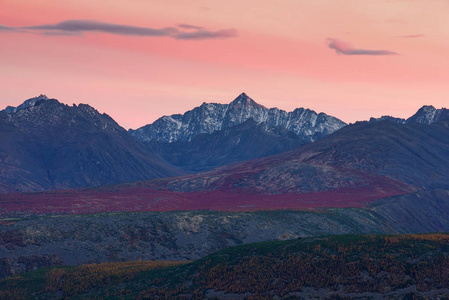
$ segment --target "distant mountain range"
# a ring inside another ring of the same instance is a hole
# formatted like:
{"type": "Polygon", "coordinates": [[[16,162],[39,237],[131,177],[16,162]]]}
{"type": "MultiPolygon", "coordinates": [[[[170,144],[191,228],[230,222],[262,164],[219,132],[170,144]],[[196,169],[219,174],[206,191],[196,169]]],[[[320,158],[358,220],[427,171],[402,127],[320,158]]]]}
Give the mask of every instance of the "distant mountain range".
{"type": "Polygon", "coordinates": [[[440,109],[436,109],[434,106],[425,105],[418,110],[416,114],[407,119],[397,118],[390,116],[383,116],[379,118],[370,118],[369,122],[373,122],[387,120],[403,124],[414,123],[431,124],[435,122],[442,121],[449,121],[449,109],[444,108],[440,109]]]}
{"type": "MultiPolygon", "coordinates": [[[[235,100],[228,104],[206,103],[182,114],[161,117],[153,123],[129,132],[138,139],[146,143],[150,149],[172,164],[189,173],[203,171],[229,164],[285,152],[317,140],[348,125],[337,118],[322,113],[318,114],[312,110],[301,108],[288,112],[274,108],[269,109],[257,103],[243,92],[235,100]]],[[[423,106],[417,113],[408,119],[404,119],[385,116],[378,118],[371,118],[370,122],[389,120],[403,124],[410,123],[420,123],[429,124],[439,121],[449,120],[449,109],[436,109],[432,106],[423,106]]]]}
{"type": "Polygon", "coordinates": [[[88,187],[150,179],[200,171],[235,162],[283,152],[317,139],[346,125],[338,119],[306,109],[298,109],[290,113],[276,109],[268,109],[256,103],[245,94],[241,95],[228,105],[218,104],[204,104],[183,115],[174,115],[170,117],[163,117],[151,125],[128,133],[106,114],[100,114],[92,107],[82,104],[70,107],[43,95],[29,99],[17,107],[9,106],[0,113],[0,134],[2,134],[2,144],[0,148],[0,192],[25,191],[34,191],[88,187]],[[159,137],[151,140],[142,136],[152,130],[152,135],[159,133],[159,137]]]}
{"type": "Polygon", "coordinates": [[[369,191],[374,198],[384,194],[388,196],[423,188],[446,188],[445,176],[448,172],[447,130],[448,110],[424,106],[413,116],[406,120],[389,117],[384,117],[348,126],[334,117],[302,108],[287,112],[275,108],[267,109],[243,93],[229,104],[204,104],[184,114],[162,117],[152,124],[127,132],[108,116],[85,104],[68,106],[43,95],[29,99],[17,107],[8,107],[0,113],[0,192],[35,191],[91,187],[182,175],[211,169],[219,166],[228,165],[212,171],[161,182],[160,187],[175,192],[231,191],[249,193],[281,194],[312,193],[350,188],[375,188],[377,192],[369,191]],[[234,166],[228,164],[242,162],[234,166]],[[260,158],[284,152],[278,155],[260,158]]]}
{"type": "Polygon", "coordinates": [[[27,191],[40,191],[44,190],[89,187],[147,179],[178,175],[183,173],[159,157],[135,139],[106,114],[101,114],[89,105],[67,106],[54,99],[49,99],[44,95],[26,101],[16,108],[9,107],[0,112],[0,192],[27,191]]]}

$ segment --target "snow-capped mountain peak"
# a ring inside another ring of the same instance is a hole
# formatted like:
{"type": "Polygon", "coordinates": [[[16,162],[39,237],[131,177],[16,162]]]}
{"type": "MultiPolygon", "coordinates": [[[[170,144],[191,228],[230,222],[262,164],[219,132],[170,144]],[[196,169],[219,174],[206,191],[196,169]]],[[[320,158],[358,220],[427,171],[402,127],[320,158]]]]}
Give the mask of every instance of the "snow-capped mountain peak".
{"type": "Polygon", "coordinates": [[[328,134],[346,125],[347,124],[338,119],[323,113],[319,115],[315,112],[311,110],[302,108],[296,109],[292,112],[288,112],[274,108],[269,109],[257,103],[246,94],[242,93],[229,104],[205,103],[189,111],[182,115],[178,114],[169,117],[165,116],[157,120],[153,123],[140,128],[136,130],[130,130],[130,133],[140,140],[145,141],[149,141],[154,140],[164,142],[185,141],[189,141],[198,134],[206,133],[210,133],[244,123],[247,120],[252,119],[258,123],[266,123],[268,129],[272,129],[278,127],[285,129],[311,141],[315,140],[321,136],[328,134]]]}
{"type": "Polygon", "coordinates": [[[413,115],[413,116],[406,120],[406,123],[417,123],[430,124],[439,121],[445,121],[449,120],[449,109],[444,108],[438,109],[437,109],[431,105],[426,105],[422,107],[413,115]]]}
{"type": "Polygon", "coordinates": [[[34,106],[42,101],[45,101],[50,99],[45,95],[42,94],[37,97],[31,98],[25,101],[20,105],[16,107],[11,106],[7,106],[3,111],[9,114],[14,113],[15,113],[20,110],[26,109],[34,106]]]}
{"type": "Polygon", "coordinates": [[[265,108],[266,109],[264,106],[257,103],[252,99],[245,93],[241,93],[236,99],[232,101],[229,105],[231,107],[237,106],[241,108],[245,108],[247,109],[251,107],[265,108]]]}

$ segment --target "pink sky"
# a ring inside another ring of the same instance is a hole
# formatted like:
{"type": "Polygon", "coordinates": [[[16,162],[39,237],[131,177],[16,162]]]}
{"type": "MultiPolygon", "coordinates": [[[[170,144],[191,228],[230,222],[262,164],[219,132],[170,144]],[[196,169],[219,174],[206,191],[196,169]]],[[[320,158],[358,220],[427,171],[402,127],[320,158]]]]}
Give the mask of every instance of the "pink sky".
{"type": "Polygon", "coordinates": [[[409,117],[422,105],[449,106],[449,1],[382,0],[312,0],[308,1],[278,0],[225,1],[203,0],[117,0],[103,1],[69,0],[48,1],[36,0],[0,0],[0,110],[9,105],[16,106],[28,98],[43,94],[67,104],[86,103],[111,116],[125,128],[136,128],[152,122],[160,116],[184,112],[204,102],[228,103],[243,91],[260,104],[287,110],[303,107],[330,114],[348,122],[386,115],[409,117]],[[204,29],[179,27],[179,23],[194,25],[204,29]],[[152,29],[166,36],[153,36],[152,29]],[[60,23],[68,20],[80,20],[74,23],[60,23]]]}

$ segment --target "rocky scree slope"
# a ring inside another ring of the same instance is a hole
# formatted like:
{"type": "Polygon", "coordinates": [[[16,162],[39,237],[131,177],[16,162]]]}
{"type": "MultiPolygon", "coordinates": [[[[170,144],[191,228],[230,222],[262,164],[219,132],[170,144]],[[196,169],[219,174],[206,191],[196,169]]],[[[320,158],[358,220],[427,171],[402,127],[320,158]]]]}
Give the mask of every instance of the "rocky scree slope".
{"type": "Polygon", "coordinates": [[[84,104],[68,106],[42,95],[36,98],[29,99],[17,108],[10,107],[0,112],[0,192],[31,191],[88,187],[162,177],[182,174],[183,173],[150,151],[133,137],[106,114],[101,114],[90,106],[84,104]]]}

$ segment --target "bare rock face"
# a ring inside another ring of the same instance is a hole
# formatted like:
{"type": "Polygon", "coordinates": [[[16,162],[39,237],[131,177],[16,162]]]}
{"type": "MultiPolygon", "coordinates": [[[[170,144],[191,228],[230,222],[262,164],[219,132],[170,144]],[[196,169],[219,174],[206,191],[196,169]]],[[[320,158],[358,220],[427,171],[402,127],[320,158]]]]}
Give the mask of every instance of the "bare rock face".
{"type": "Polygon", "coordinates": [[[0,191],[39,191],[43,190],[88,187],[162,177],[180,174],[176,169],[147,149],[106,114],[101,114],[90,106],[84,104],[69,106],[42,95],[35,98],[31,98],[16,108],[10,107],[0,112],[0,191]]]}
{"type": "Polygon", "coordinates": [[[245,121],[252,119],[258,123],[266,123],[267,127],[271,129],[277,127],[283,128],[301,137],[307,137],[309,141],[313,141],[320,137],[333,132],[345,126],[347,124],[336,118],[322,113],[318,114],[312,110],[301,108],[296,109],[292,112],[288,112],[274,108],[269,109],[257,103],[244,93],[243,93],[229,104],[205,103],[182,115],[178,114],[169,116],[165,116],[157,120],[153,123],[140,128],[136,130],[130,130],[131,134],[141,141],[149,141],[154,140],[163,142],[186,141],[191,141],[197,134],[210,133],[244,123],[245,121]]]}

